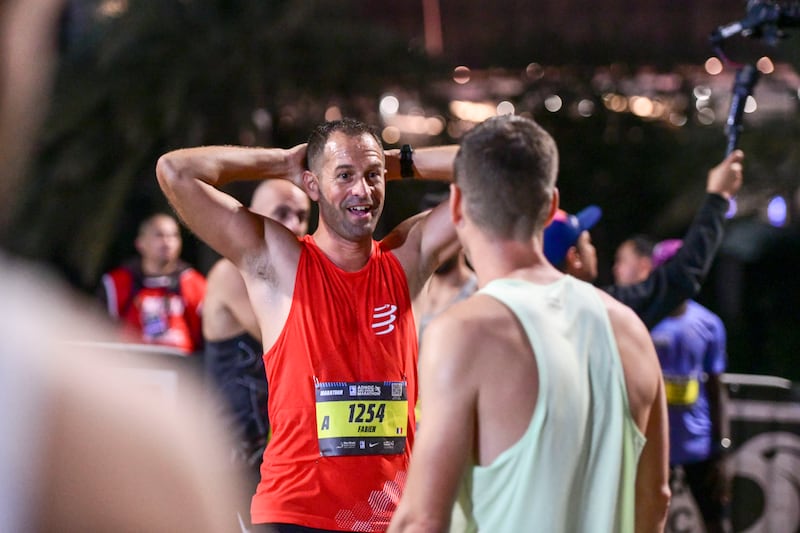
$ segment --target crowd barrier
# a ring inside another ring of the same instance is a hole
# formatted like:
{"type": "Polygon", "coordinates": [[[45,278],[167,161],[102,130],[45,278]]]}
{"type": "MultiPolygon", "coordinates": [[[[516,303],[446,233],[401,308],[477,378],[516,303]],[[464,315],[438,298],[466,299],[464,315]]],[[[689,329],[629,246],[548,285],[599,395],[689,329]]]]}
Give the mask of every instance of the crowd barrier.
{"type": "MultiPolygon", "coordinates": [[[[724,374],[722,380],[729,394],[728,411],[731,427],[732,448],[727,460],[727,468],[733,477],[731,515],[733,531],[739,533],[800,533],[800,389],[788,380],[779,377],[737,374],[724,374]]],[[[673,498],[668,518],[666,531],[673,533],[703,533],[702,521],[689,491],[680,478],[673,488],[673,498]]]]}
{"type": "Polygon", "coordinates": [[[196,385],[203,382],[203,365],[202,352],[188,355],[178,350],[167,347],[149,344],[102,342],[76,342],[71,344],[78,346],[82,349],[98,353],[113,367],[118,367],[125,379],[152,392],[166,402],[171,403],[177,399],[186,383],[192,382],[196,385]]]}

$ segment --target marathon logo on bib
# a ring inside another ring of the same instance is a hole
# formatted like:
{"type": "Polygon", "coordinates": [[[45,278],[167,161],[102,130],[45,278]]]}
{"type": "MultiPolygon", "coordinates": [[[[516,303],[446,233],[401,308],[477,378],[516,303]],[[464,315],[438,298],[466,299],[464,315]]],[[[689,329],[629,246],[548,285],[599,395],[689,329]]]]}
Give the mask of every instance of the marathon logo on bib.
{"type": "Polygon", "coordinates": [[[404,453],[407,433],[408,407],[406,382],[318,382],[315,386],[317,431],[320,453],[324,456],[397,454],[404,453]]]}

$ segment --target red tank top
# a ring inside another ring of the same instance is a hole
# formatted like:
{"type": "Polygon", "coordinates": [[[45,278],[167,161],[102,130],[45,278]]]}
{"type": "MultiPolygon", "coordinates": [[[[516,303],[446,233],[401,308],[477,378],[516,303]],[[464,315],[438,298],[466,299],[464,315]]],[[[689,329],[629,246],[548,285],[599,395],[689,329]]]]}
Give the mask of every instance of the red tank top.
{"type": "Polygon", "coordinates": [[[283,330],[274,346],[263,357],[270,387],[268,410],[273,433],[261,466],[261,481],[252,502],[252,523],[287,523],[322,529],[353,531],[385,531],[404,487],[415,428],[414,409],[417,393],[417,342],[406,276],[397,258],[375,241],[368,263],[358,272],[345,272],[333,264],[316,245],[310,235],[303,238],[291,310],[283,330]]]}

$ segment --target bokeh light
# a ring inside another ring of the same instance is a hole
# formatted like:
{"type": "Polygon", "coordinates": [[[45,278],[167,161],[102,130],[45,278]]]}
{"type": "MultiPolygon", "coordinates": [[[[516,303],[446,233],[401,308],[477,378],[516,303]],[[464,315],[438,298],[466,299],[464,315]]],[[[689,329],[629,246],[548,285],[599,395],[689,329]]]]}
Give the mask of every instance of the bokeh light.
{"type": "Polygon", "coordinates": [[[454,69],[453,79],[456,83],[461,84],[465,84],[469,82],[471,78],[471,72],[469,68],[465,66],[459,66],[454,69]]]}

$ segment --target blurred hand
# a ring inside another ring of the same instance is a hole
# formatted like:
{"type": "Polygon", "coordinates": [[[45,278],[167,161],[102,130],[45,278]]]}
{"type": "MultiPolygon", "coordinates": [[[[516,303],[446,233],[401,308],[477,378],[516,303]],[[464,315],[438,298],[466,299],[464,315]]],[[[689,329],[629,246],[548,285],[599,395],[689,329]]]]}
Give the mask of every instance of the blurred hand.
{"type": "Polygon", "coordinates": [[[744,153],[740,150],[735,150],[720,163],[709,171],[706,192],[719,194],[725,198],[729,199],[737,194],[742,184],[743,176],[743,171],[742,162],[744,158],[744,153]]]}

